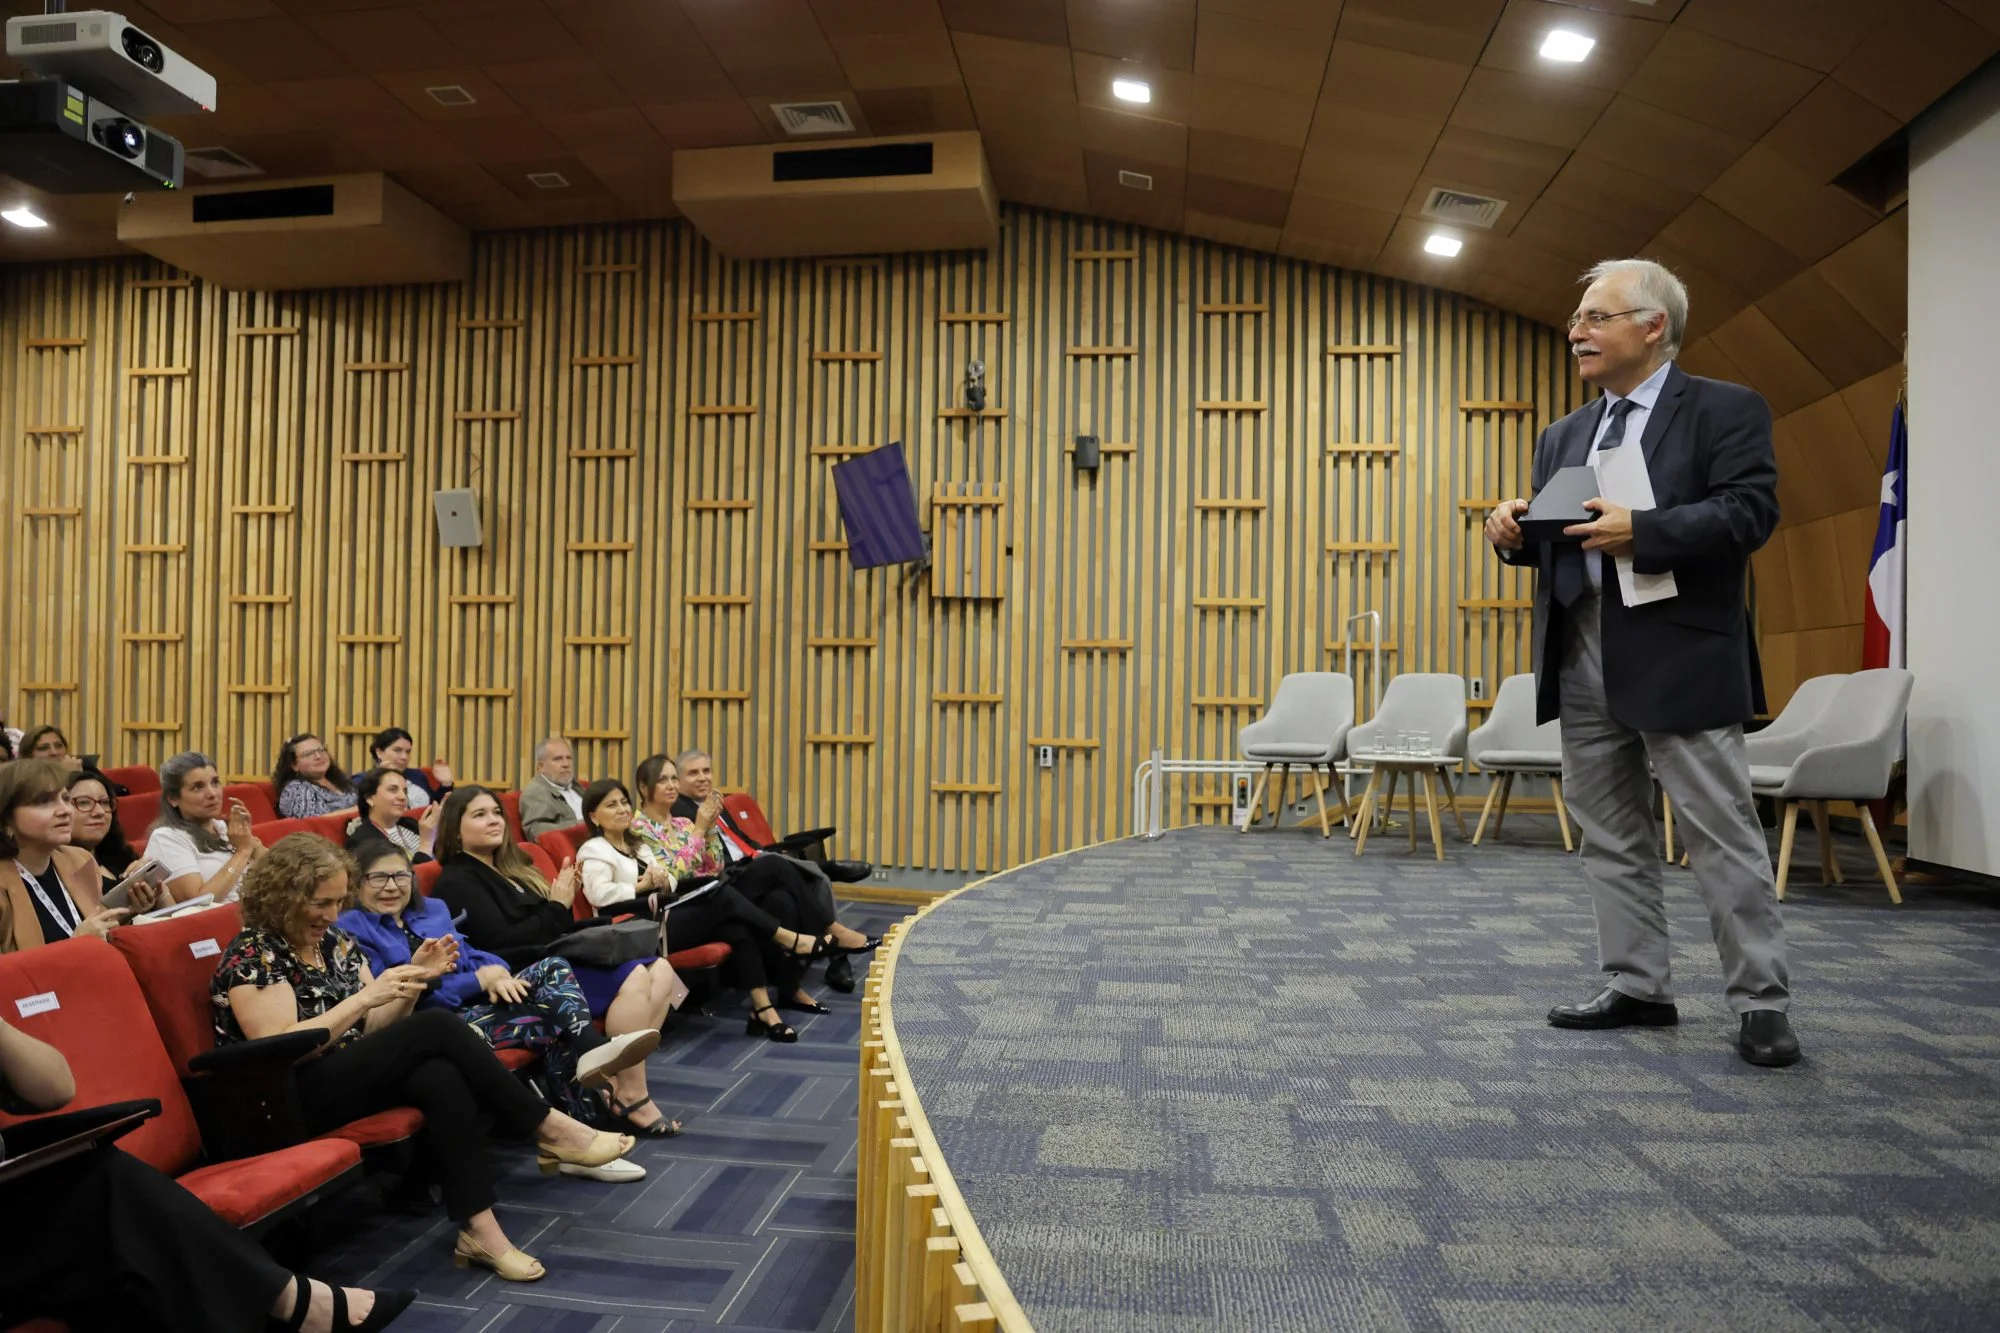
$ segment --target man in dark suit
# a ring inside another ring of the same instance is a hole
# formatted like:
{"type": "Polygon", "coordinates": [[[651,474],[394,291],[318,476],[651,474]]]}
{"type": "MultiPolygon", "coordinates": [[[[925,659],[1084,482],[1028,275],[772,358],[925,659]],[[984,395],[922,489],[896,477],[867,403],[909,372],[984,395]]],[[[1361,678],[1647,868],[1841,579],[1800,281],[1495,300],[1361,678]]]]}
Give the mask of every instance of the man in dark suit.
{"type": "Polygon", "coordinates": [[[1753,1065],[1789,1065],[1800,1055],[1788,1018],[1788,969],[1768,847],[1751,795],[1742,725],[1764,708],[1761,673],[1744,593],[1750,556],[1767,540],[1779,520],[1770,410],[1761,396],[1743,386],[1690,376],[1673,364],[1686,325],[1687,292],[1672,272],[1649,260],[1606,261],[1592,269],[1568,334],[1581,376],[1603,396],[1547,427],[1536,444],[1531,483],[1537,491],[1562,467],[1596,464],[1609,449],[1640,450],[1654,504],[1627,507],[1601,497],[1586,504],[1596,518],[1564,530],[1577,541],[1526,545],[1518,520],[1529,502],[1510,499],[1489,514],[1484,532],[1503,560],[1537,568],[1533,637],[1540,721],[1562,720],[1564,790],[1583,832],[1582,864],[1593,895],[1606,988],[1588,1002],[1555,1006],[1548,1022],[1567,1029],[1675,1025],[1667,925],[1652,800],[1655,776],[1675,805],[1723,965],[1727,1002],[1739,1016],[1738,1051],[1753,1065]],[[1672,596],[1628,604],[1620,585],[1626,576],[1672,575],[1672,596]]]}

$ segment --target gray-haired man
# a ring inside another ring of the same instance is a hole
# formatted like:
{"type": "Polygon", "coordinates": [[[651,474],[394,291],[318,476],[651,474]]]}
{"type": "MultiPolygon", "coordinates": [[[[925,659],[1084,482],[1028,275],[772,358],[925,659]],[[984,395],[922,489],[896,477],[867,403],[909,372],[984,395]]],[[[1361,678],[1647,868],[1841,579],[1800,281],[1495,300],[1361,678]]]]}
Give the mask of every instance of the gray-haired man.
{"type": "Polygon", "coordinates": [[[1788,968],[1768,848],[1751,796],[1741,725],[1764,708],[1761,672],[1744,594],[1749,556],[1766,542],[1779,519],[1769,406],[1760,395],[1739,385],[1689,376],[1672,363],[1686,326],[1687,293],[1675,275],[1652,261],[1629,259],[1596,265],[1570,324],[1569,342],[1581,373],[1603,396],[1546,428],[1536,446],[1531,480],[1537,490],[1561,467],[1595,464],[1611,449],[1640,450],[1654,503],[1650,509],[1592,500],[1595,520],[1565,529],[1584,541],[1527,548],[1517,520],[1527,501],[1505,501],[1486,519],[1485,534],[1505,561],[1538,567],[1534,635],[1539,720],[1562,719],[1564,788],[1583,833],[1583,867],[1593,895],[1606,988],[1592,1000],[1552,1008],[1548,1022],[1561,1028],[1675,1025],[1661,861],[1656,849],[1651,787],[1656,776],[1675,806],[1722,960],[1728,1004],[1739,1016],[1738,1051],[1751,1064],[1788,1065],[1800,1057],[1788,1019],[1788,968]],[[1620,584],[1624,575],[1672,575],[1672,595],[1627,606],[1620,584]]]}

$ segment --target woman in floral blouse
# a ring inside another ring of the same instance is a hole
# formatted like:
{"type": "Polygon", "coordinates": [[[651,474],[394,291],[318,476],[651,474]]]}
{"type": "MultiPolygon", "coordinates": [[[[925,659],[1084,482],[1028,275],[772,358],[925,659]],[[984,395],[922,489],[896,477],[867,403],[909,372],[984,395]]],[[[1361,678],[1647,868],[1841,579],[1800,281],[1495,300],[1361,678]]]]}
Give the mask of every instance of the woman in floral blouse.
{"type": "Polygon", "coordinates": [[[508,1072],[481,1037],[448,1009],[411,1013],[420,996],[457,965],[454,936],[423,940],[406,963],[373,976],[359,942],[334,924],[348,897],[355,865],[343,851],[316,835],[296,834],[281,840],[251,866],[242,888],[243,930],[224,951],[210,986],[218,1042],[227,1044],[306,1029],[326,1031],[326,1045],[295,1068],[296,1088],[308,1130],[316,1135],[392,1107],[412,1104],[425,1114],[424,1140],[443,1190],[447,1213],[462,1227],[452,1254],[457,1266],[486,1266],[506,1280],[533,1281],[544,1275],[543,1265],[514,1247],[493,1213],[495,1197],[479,1124],[483,1112],[505,1135],[535,1138],[543,1172],[554,1173],[564,1163],[595,1167],[624,1156],[635,1143],[630,1137],[602,1134],[547,1106],[508,1072]]]}
{"type": "Polygon", "coordinates": [[[308,818],[355,809],[357,798],[350,779],[333,760],[325,743],[312,733],[302,733],[287,740],[281,747],[271,782],[277,795],[278,814],[286,818],[308,818]]]}

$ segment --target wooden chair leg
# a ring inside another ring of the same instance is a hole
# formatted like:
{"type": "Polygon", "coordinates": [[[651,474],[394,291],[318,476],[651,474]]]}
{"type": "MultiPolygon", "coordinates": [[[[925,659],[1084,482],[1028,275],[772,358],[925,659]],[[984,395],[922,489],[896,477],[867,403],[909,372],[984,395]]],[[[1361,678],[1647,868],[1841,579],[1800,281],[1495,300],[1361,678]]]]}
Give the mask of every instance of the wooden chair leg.
{"type": "Polygon", "coordinates": [[[1566,805],[1562,790],[1562,781],[1559,774],[1551,775],[1552,796],[1566,852],[1574,852],[1575,848],[1566,805]]]}
{"type": "Polygon", "coordinates": [[[1427,796],[1429,791],[1428,780],[1428,770],[1413,766],[1406,773],[1407,786],[1409,794],[1409,818],[1407,822],[1408,842],[1409,849],[1413,854],[1417,848],[1418,809],[1417,802],[1418,787],[1422,782],[1427,796]]]}
{"type": "Polygon", "coordinates": [[[1320,781],[1318,765],[1314,764],[1310,770],[1314,797],[1318,812],[1318,818],[1322,831],[1322,838],[1330,838],[1330,823],[1324,800],[1324,788],[1320,781]]]}
{"type": "Polygon", "coordinates": [[[1822,885],[1844,883],[1843,877],[1839,868],[1831,835],[1830,817],[1826,801],[1814,801],[1812,805],[1811,813],[1818,842],[1822,885]]]}
{"type": "Polygon", "coordinates": [[[1426,802],[1429,826],[1436,860],[1442,863],[1445,859],[1440,828],[1437,784],[1444,781],[1442,774],[1426,769],[1420,771],[1426,802]]]}
{"type": "Polygon", "coordinates": [[[1341,776],[1336,765],[1328,764],[1329,788],[1336,792],[1337,812],[1341,822],[1351,830],[1354,821],[1347,794],[1345,781],[1341,776]]]}
{"type": "Polygon", "coordinates": [[[1889,893],[1892,903],[1901,904],[1902,899],[1892,866],[1883,845],[1868,805],[1864,803],[1858,803],[1861,824],[1876,862],[1878,870],[1889,893]]]}
{"type": "Polygon", "coordinates": [[[1663,787],[1661,795],[1665,845],[1664,850],[1664,859],[1670,863],[1676,861],[1674,814],[1670,796],[1663,787]]]}
{"type": "Polygon", "coordinates": [[[1775,886],[1777,899],[1783,902],[1795,839],[1799,805],[1795,802],[1787,801],[1783,804],[1781,840],[1775,886]]]}
{"type": "Polygon", "coordinates": [[[1469,840],[1469,833],[1459,805],[1454,781],[1448,767],[1440,766],[1437,772],[1452,814],[1457,825],[1461,841],[1469,840]]]}
{"type": "Polygon", "coordinates": [[[1503,775],[1496,773],[1489,773],[1489,790],[1482,807],[1481,815],[1471,841],[1474,846],[1480,845],[1499,792],[1503,775]]]}
{"type": "Polygon", "coordinates": [[[1241,831],[1247,833],[1249,829],[1261,822],[1261,812],[1260,807],[1273,765],[1267,762],[1263,767],[1253,791],[1249,807],[1250,816],[1241,831]]]}
{"type": "Polygon", "coordinates": [[[1371,772],[1361,800],[1361,807],[1354,825],[1356,831],[1355,842],[1355,856],[1360,856],[1364,850],[1372,825],[1375,797],[1382,774],[1382,767],[1378,764],[1371,772]]]}
{"type": "Polygon", "coordinates": [[[1381,804],[1378,811],[1382,825],[1382,831],[1386,832],[1394,814],[1394,802],[1402,775],[1401,770],[1391,767],[1387,772],[1386,791],[1386,798],[1381,804]]]}
{"type": "Polygon", "coordinates": [[[1281,828],[1291,783],[1291,763],[1284,763],[1280,769],[1277,807],[1274,819],[1274,829],[1281,828]]]}
{"type": "Polygon", "coordinates": [[[1494,837],[1499,838],[1508,806],[1511,796],[1511,792],[1515,777],[1514,773],[1508,772],[1502,776],[1500,796],[1493,827],[1494,837]]]}

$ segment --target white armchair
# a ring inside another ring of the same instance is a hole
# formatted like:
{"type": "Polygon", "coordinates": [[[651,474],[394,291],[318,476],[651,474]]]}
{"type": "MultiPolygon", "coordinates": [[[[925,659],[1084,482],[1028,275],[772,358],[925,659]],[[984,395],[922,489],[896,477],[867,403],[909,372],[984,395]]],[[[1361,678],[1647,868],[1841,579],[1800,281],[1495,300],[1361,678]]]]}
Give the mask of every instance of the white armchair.
{"type": "Polygon", "coordinates": [[[1487,797],[1471,843],[1480,844],[1491,816],[1496,837],[1503,822],[1515,777],[1523,774],[1548,776],[1566,852],[1575,850],[1561,785],[1562,749],[1559,721],[1536,724],[1536,686],[1533,674],[1519,674],[1503,679],[1486,722],[1469,733],[1466,756],[1490,778],[1487,797]]]}
{"type": "MultiPolygon", "coordinates": [[[[1345,756],[1356,705],[1353,678],[1340,672],[1290,673],[1282,678],[1265,716],[1239,729],[1239,750],[1244,758],[1264,764],[1251,800],[1251,824],[1260,821],[1259,811],[1273,766],[1281,769],[1273,827],[1280,826],[1293,765],[1301,765],[1310,773],[1323,837],[1330,836],[1331,826],[1317,769],[1327,767],[1329,784],[1337,783],[1333,767],[1345,756]]],[[[1339,817],[1344,824],[1349,816],[1344,794],[1337,795],[1339,817]]]]}

